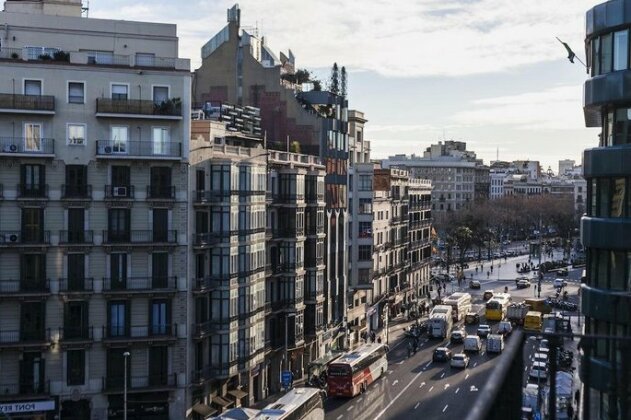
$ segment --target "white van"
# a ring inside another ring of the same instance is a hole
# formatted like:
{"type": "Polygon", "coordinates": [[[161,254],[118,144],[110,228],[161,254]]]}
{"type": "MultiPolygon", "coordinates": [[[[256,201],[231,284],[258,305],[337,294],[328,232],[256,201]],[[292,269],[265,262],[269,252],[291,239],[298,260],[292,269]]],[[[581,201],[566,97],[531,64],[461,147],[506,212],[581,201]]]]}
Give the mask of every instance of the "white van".
{"type": "Polygon", "coordinates": [[[488,353],[501,353],[504,348],[504,339],[502,335],[498,334],[490,334],[487,338],[486,345],[486,349],[488,353]]]}
{"type": "Polygon", "coordinates": [[[467,352],[478,352],[480,351],[482,347],[481,340],[478,336],[474,335],[469,335],[465,337],[464,342],[464,351],[467,352]]]}

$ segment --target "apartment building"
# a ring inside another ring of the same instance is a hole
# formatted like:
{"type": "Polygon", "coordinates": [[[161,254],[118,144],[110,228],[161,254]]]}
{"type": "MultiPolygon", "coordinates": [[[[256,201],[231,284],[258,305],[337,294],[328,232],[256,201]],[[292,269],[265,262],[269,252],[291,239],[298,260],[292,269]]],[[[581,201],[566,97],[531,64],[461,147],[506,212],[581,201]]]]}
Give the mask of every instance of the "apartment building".
{"type": "Polygon", "coordinates": [[[307,154],[318,156],[325,165],[325,183],[326,219],[324,324],[328,327],[323,336],[327,347],[333,346],[339,327],[343,324],[346,310],[346,291],[348,287],[348,242],[347,186],[348,158],[348,103],[344,97],[330,92],[318,91],[303,92],[300,86],[281,79],[281,75],[295,71],[295,58],[291,52],[276,56],[256,29],[241,27],[241,11],[237,4],[227,11],[227,25],[211,38],[201,49],[202,65],[194,72],[193,93],[195,100],[203,105],[221,102],[260,108],[262,132],[266,134],[268,149],[307,154]]]}
{"type": "Polygon", "coordinates": [[[189,270],[193,276],[191,312],[193,319],[189,357],[192,366],[190,407],[195,407],[194,411],[205,414],[210,410],[219,412],[234,405],[248,405],[267,396],[269,376],[265,361],[266,267],[266,227],[267,153],[257,128],[258,109],[221,105],[217,116],[202,113],[192,122],[190,148],[190,168],[189,172],[192,252],[189,261],[189,270]],[[253,122],[249,125],[242,122],[248,120],[253,122]]]}
{"type": "Polygon", "coordinates": [[[183,110],[190,108],[190,61],[178,57],[178,41],[175,25],[82,18],[79,0],[8,1],[0,15],[0,144],[0,267],[0,404],[23,403],[20,414],[32,419],[60,414],[63,419],[122,418],[124,377],[128,376],[129,418],[180,418],[185,411],[187,347],[186,279],[187,225],[187,168],[189,120],[183,110]]]}
{"type": "Polygon", "coordinates": [[[431,181],[410,177],[408,181],[408,253],[409,267],[407,283],[412,291],[411,303],[417,303],[429,295],[429,290],[431,251],[431,222],[432,218],[431,203],[431,181]]]}
{"type": "Polygon", "coordinates": [[[584,151],[584,170],[587,186],[586,215],[582,218],[581,239],[587,254],[586,278],[581,287],[582,313],[585,317],[585,333],[589,336],[581,340],[581,356],[579,374],[584,387],[581,396],[583,418],[595,418],[614,419],[631,418],[631,365],[628,357],[631,332],[631,203],[629,192],[631,181],[631,146],[629,114],[631,103],[631,90],[627,81],[631,71],[628,60],[629,50],[629,32],[631,28],[631,0],[602,2],[586,12],[586,38],[585,42],[590,78],[586,80],[584,87],[584,113],[586,127],[600,127],[599,145],[584,151]]]}
{"type": "Polygon", "coordinates": [[[308,364],[327,351],[324,339],[325,259],[325,168],[316,156],[270,150],[268,162],[268,234],[268,243],[267,247],[269,270],[266,282],[268,313],[266,324],[266,341],[268,352],[270,387],[274,392],[280,391],[279,379],[283,370],[292,372],[295,380],[305,379],[308,364]]]}
{"type": "Polygon", "coordinates": [[[395,167],[409,170],[414,177],[422,179],[428,179],[432,181],[432,208],[434,217],[442,217],[446,212],[469,208],[478,200],[488,199],[490,183],[489,168],[483,164],[482,160],[476,158],[475,152],[466,149],[466,143],[457,141],[445,141],[428,147],[422,157],[414,155],[394,155],[382,161],[382,166],[386,168],[395,167]]]}

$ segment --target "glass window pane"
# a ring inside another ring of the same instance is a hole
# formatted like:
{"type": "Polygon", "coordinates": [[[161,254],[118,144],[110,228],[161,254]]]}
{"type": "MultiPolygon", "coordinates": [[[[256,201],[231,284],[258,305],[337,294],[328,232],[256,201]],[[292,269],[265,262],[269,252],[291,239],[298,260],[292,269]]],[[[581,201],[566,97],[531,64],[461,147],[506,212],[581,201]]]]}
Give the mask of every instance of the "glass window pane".
{"type": "Polygon", "coordinates": [[[601,36],[601,65],[602,75],[612,71],[612,33],[601,36]]]}
{"type": "Polygon", "coordinates": [[[595,76],[600,74],[600,38],[595,38],[592,44],[593,52],[592,50],[593,69],[593,73],[591,73],[595,76]]]}
{"type": "Polygon", "coordinates": [[[628,50],[628,32],[629,31],[625,30],[614,33],[614,57],[613,70],[622,70],[627,68],[628,50]]]}
{"type": "Polygon", "coordinates": [[[623,217],[624,215],[625,191],[626,193],[625,182],[625,178],[614,178],[613,189],[611,196],[611,210],[610,217],[623,217]]]}
{"type": "Polygon", "coordinates": [[[24,83],[24,94],[26,95],[30,95],[39,96],[42,94],[41,81],[39,80],[25,80],[24,83]]]}
{"type": "Polygon", "coordinates": [[[85,145],[85,125],[69,124],[68,127],[68,144],[73,145],[85,145]]]}

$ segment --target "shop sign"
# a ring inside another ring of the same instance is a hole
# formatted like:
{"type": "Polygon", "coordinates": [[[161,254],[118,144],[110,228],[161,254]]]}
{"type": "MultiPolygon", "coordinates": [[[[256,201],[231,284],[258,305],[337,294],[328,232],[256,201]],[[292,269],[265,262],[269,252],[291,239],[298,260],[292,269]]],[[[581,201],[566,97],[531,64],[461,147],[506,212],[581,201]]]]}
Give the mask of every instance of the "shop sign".
{"type": "Polygon", "coordinates": [[[0,404],[0,413],[6,414],[13,413],[26,413],[44,411],[50,411],[55,410],[55,400],[46,400],[44,401],[25,401],[21,402],[9,403],[0,404]]]}

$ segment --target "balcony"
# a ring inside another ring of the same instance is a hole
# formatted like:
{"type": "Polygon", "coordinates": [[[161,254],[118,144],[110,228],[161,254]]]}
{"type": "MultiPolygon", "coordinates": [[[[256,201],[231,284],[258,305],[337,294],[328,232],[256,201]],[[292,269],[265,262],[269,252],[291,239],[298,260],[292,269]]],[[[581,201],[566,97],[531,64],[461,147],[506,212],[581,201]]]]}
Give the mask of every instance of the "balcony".
{"type": "Polygon", "coordinates": [[[70,231],[66,230],[60,230],[59,233],[59,245],[93,245],[93,231],[91,230],[70,231]]]}
{"type": "Polygon", "coordinates": [[[73,345],[83,343],[89,343],[94,340],[93,331],[93,327],[75,326],[67,326],[58,329],[58,334],[59,340],[62,345],[73,345]]]}
{"type": "Polygon", "coordinates": [[[177,230],[161,230],[157,231],[149,230],[113,231],[103,230],[103,244],[110,245],[124,244],[139,245],[166,244],[177,244],[177,230]]]}
{"type": "Polygon", "coordinates": [[[154,277],[129,277],[125,279],[121,279],[103,278],[103,292],[110,295],[121,294],[131,295],[132,294],[146,294],[155,295],[165,293],[175,293],[177,290],[177,276],[156,276],[154,277]]]}
{"type": "Polygon", "coordinates": [[[107,327],[102,327],[103,344],[115,344],[126,343],[130,344],[136,342],[147,342],[151,343],[176,341],[177,337],[177,324],[156,324],[152,325],[132,326],[115,326],[111,325],[107,327]]]}
{"type": "Polygon", "coordinates": [[[0,93],[0,113],[7,114],[20,114],[43,115],[55,115],[55,97],[50,95],[32,95],[16,94],[0,93]]]}
{"type": "Polygon", "coordinates": [[[92,185],[67,185],[63,184],[61,188],[62,194],[61,199],[91,199],[92,195],[92,185]]]}
{"type": "Polygon", "coordinates": [[[236,287],[238,283],[238,273],[231,273],[233,274],[217,275],[208,276],[201,278],[196,278],[192,279],[193,284],[192,289],[194,293],[203,293],[217,289],[222,288],[229,288],[234,286],[236,287]]]}
{"type": "Polygon", "coordinates": [[[147,186],[147,200],[175,200],[175,186],[151,185],[147,186]]]}
{"type": "Polygon", "coordinates": [[[44,298],[50,294],[50,281],[47,279],[42,279],[32,280],[23,279],[21,280],[0,280],[0,299],[7,299],[40,298],[44,298]]]}
{"type": "Polygon", "coordinates": [[[4,382],[0,383],[0,398],[11,397],[14,399],[30,398],[38,396],[39,397],[50,395],[50,381],[42,379],[40,380],[13,382],[4,382]]]}
{"type": "MultiPolygon", "coordinates": [[[[230,317],[219,317],[216,319],[206,321],[193,324],[192,329],[193,339],[201,339],[212,334],[224,331],[228,331],[231,329],[232,323],[238,321],[238,316],[234,316],[230,317]]],[[[236,327],[237,323],[233,326],[236,327]]]]}
{"type": "Polygon", "coordinates": [[[228,203],[231,201],[231,197],[237,195],[237,191],[225,191],[203,190],[193,191],[193,200],[194,204],[199,205],[203,205],[215,203],[228,203]]]}
{"type": "Polygon", "coordinates": [[[135,187],[132,185],[119,185],[115,186],[111,185],[105,185],[105,199],[111,199],[120,200],[133,199],[135,194],[135,187]]]}
{"type": "Polygon", "coordinates": [[[17,184],[18,199],[42,199],[47,200],[49,197],[49,185],[39,185],[21,184],[17,184]]]}
{"type": "Polygon", "coordinates": [[[50,329],[41,329],[39,330],[0,330],[0,348],[14,348],[37,347],[48,347],[51,343],[51,336],[50,329]]]}
{"type": "Polygon", "coordinates": [[[59,294],[77,294],[90,293],[90,294],[94,292],[94,282],[93,278],[59,278],[59,294]]]}
{"type": "Polygon", "coordinates": [[[291,275],[296,273],[296,271],[303,270],[304,268],[302,263],[291,262],[293,263],[281,263],[273,265],[273,274],[289,274],[291,275]]]}
{"type": "Polygon", "coordinates": [[[50,158],[54,157],[54,139],[50,138],[33,138],[11,137],[0,137],[0,156],[21,157],[43,157],[50,158]]]}
{"type": "Polygon", "coordinates": [[[307,193],[305,197],[307,204],[311,204],[310,205],[322,203],[325,201],[325,194],[307,193]]]}
{"type": "Polygon", "coordinates": [[[292,194],[276,193],[272,195],[272,204],[302,204],[304,201],[304,194],[292,194]]]}
{"type": "Polygon", "coordinates": [[[276,239],[293,239],[305,236],[305,232],[304,228],[300,227],[281,227],[279,228],[273,229],[273,237],[276,239]]]}
{"type": "Polygon", "coordinates": [[[192,383],[200,385],[207,381],[211,381],[219,379],[226,379],[237,374],[238,372],[238,361],[234,360],[220,365],[208,365],[201,369],[192,372],[192,383]]]}
{"type": "MultiPolygon", "coordinates": [[[[127,387],[128,392],[138,391],[165,390],[170,390],[176,388],[177,384],[177,373],[172,373],[170,374],[163,374],[139,376],[132,375],[128,375],[127,380],[128,380],[127,387]]],[[[102,378],[104,392],[115,393],[122,393],[124,386],[124,376],[108,376],[102,378]]]]}
{"type": "Polygon", "coordinates": [[[181,160],[181,143],[177,142],[131,141],[103,140],[96,140],[96,154],[97,158],[110,159],[132,159],[155,160],[181,160]]]}
{"type": "Polygon", "coordinates": [[[324,225],[319,225],[315,226],[308,226],[307,229],[307,235],[321,235],[325,233],[325,229],[324,225]]]}
{"type": "Polygon", "coordinates": [[[193,245],[197,247],[203,247],[214,246],[220,244],[227,244],[231,242],[231,238],[239,234],[239,230],[234,230],[232,231],[217,232],[213,232],[197,233],[193,234],[193,245]]]}
{"type": "Polygon", "coordinates": [[[0,247],[25,246],[42,246],[50,244],[50,231],[33,231],[24,229],[24,231],[0,231],[0,247]]]}
{"type": "Polygon", "coordinates": [[[182,109],[181,104],[178,100],[172,99],[158,103],[152,100],[130,99],[97,98],[96,103],[96,117],[121,118],[156,119],[175,120],[182,120],[182,109]]]}

